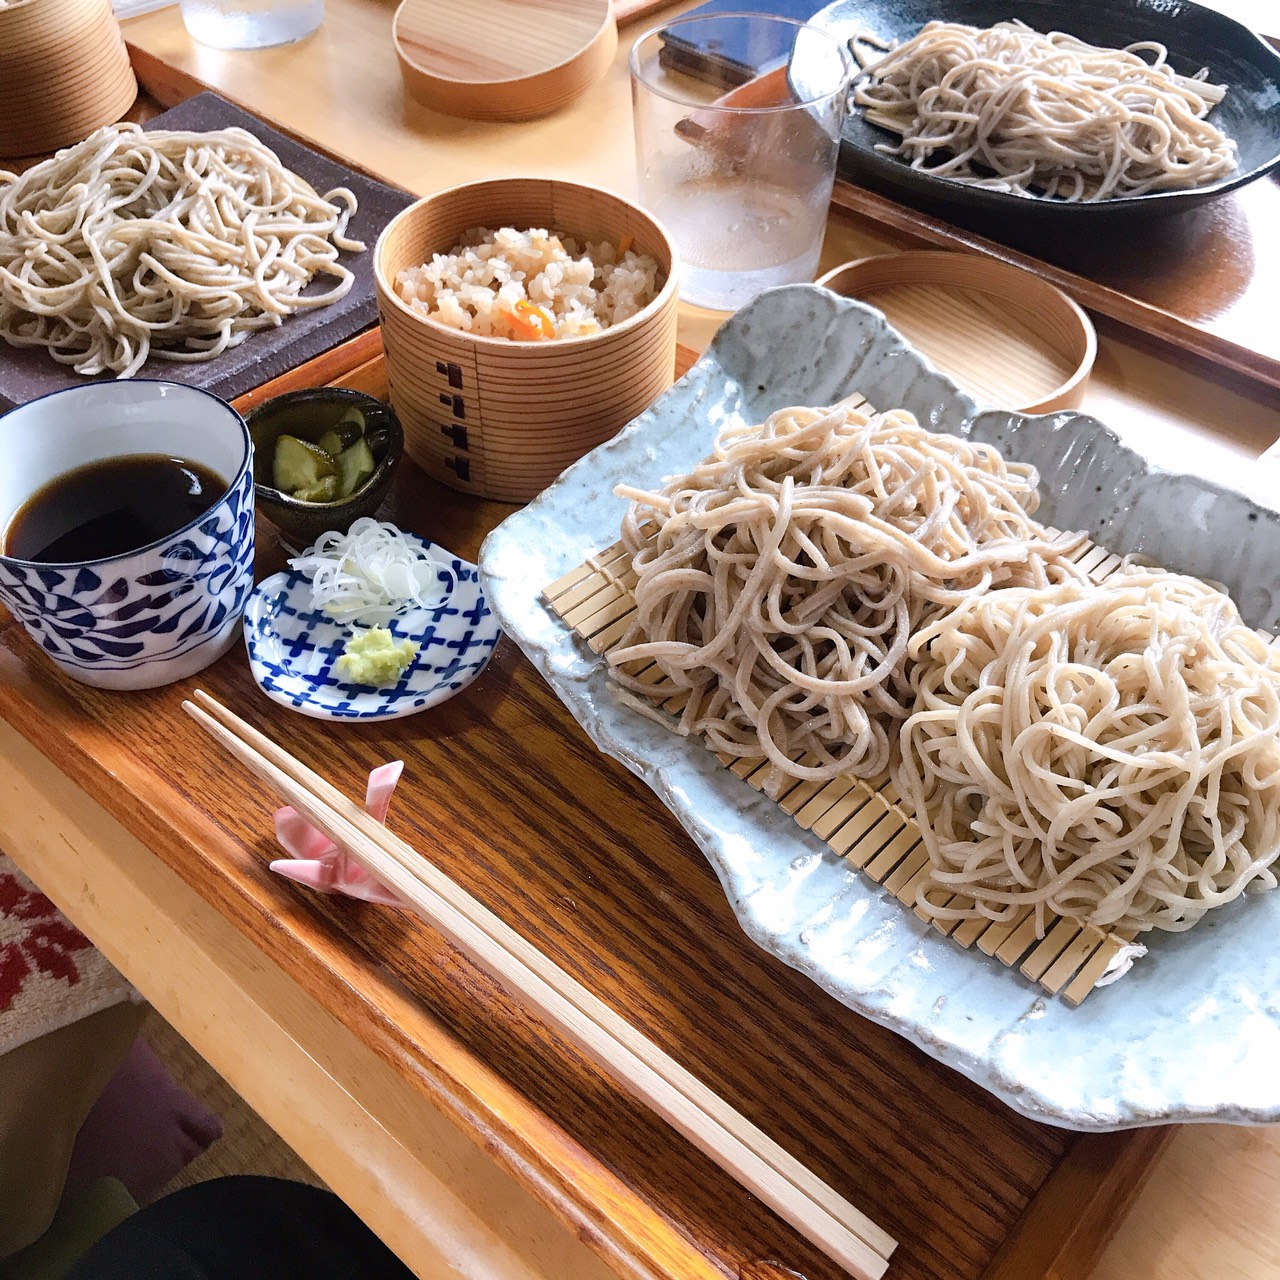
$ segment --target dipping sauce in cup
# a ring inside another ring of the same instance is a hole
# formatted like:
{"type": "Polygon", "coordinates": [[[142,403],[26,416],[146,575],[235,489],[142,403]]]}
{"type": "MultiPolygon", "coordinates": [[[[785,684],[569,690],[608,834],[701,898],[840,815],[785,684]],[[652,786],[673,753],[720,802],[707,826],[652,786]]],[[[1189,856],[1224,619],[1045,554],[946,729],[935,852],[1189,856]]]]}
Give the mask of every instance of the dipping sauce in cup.
{"type": "Polygon", "coordinates": [[[235,642],[240,616],[252,586],[253,510],[252,448],[247,428],[237,411],[208,392],[175,384],[136,380],[90,384],[53,393],[0,416],[0,597],[55,663],[81,682],[116,689],[151,688],[194,674],[222,655],[235,642]]]}
{"type": "Polygon", "coordinates": [[[0,550],[14,559],[53,564],[84,561],[130,553],[170,534],[204,515],[229,487],[224,479],[197,462],[163,455],[138,454],[100,460],[68,471],[45,485],[17,511],[6,530],[0,550]]]}

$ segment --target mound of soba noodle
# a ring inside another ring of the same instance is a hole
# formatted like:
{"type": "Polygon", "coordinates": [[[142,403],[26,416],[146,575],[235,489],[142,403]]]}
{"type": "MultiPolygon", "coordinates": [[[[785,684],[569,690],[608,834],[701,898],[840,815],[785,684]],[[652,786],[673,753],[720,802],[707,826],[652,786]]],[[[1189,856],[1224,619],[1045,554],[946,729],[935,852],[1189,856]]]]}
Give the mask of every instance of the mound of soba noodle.
{"type": "Polygon", "coordinates": [[[823,781],[844,773],[868,778],[882,773],[889,762],[891,734],[910,709],[911,692],[905,669],[909,637],[935,615],[1000,585],[1041,586],[1078,573],[1030,516],[1037,503],[1035,469],[1006,462],[991,447],[929,432],[902,410],[876,415],[841,408],[783,408],[761,425],[726,429],[704,462],[655,493],[619,488],[632,502],[621,529],[637,576],[634,622],[610,657],[618,683],[642,693],[646,680],[622,673],[620,664],[649,661],[689,695],[677,728],[683,734],[704,734],[712,750],[746,758],[768,758],[779,776],[823,781]]]}
{"type": "Polygon", "coordinates": [[[1173,72],[1164,46],[1152,41],[1119,49],[1093,46],[1062,32],[1040,33],[1015,20],[985,28],[935,21],[882,58],[872,61],[852,42],[865,71],[854,97],[870,122],[901,134],[901,143],[876,149],[901,156],[915,168],[967,184],[1027,196],[1041,194],[1070,201],[1090,201],[1202,186],[1225,178],[1237,168],[1237,145],[1205,118],[1225,94],[1225,88],[1173,72]]]}
{"type": "Polygon", "coordinates": [[[1243,623],[1229,597],[1198,579],[1156,571],[1129,569],[1097,585],[1069,581],[1046,589],[1002,590],[965,600],[916,634],[910,647],[917,693],[893,770],[898,789],[918,819],[932,865],[918,903],[934,917],[1010,919],[1023,905],[1034,905],[1042,929],[1046,910],[1099,925],[1182,930],[1247,887],[1274,888],[1273,862],[1280,847],[1280,654],[1243,623]],[[956,892],[974,905],[947,905],[956,892]]]}
{"type": "Polygon", "coordinates": [[[338,258],[341,251],[360,252],[365,246],[345,233],[358,201],[345,187],[320,196],[253,135],[237,127],[211,132],[151,131],[128,123],[106,126],[20,175],[0,170],[0,339],[16,347],[46,347],[53,359],[89,376],[109,371],[125,379],[137,373],[151,353],[170,361],[204,362],[298,311],[327,306],[347,295],[355,276],[338,258]],[[326,288],[307,291],[315,278],[326,277],[326,288]]]}

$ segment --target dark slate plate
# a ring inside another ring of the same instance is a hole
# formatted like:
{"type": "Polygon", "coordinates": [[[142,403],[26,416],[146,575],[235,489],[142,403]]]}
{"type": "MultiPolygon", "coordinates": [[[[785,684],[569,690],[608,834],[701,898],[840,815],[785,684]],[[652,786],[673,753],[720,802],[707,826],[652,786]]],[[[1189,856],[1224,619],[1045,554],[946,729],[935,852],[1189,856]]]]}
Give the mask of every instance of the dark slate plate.
{"type": "Polygon", "coordinates": [[[846,40],[860,27],[891,41],[906,41],[934,18],[983,28],[1016,17],[1041,32],[1061,30],[1093,44],[1120,47],[1143,40],[1156,40],[1166,45],[1173,68],[1188,76],[1207,66],[1211,82],[1228,85],[1228,94],[1208,118],[1238,143],[1239,168],[1223,181],[1183,192],[1158,192],[1091,203],[1069,204],[1059,200],[1021,197],[974,187],[912,169],[904,160],[875,151],[876,144],[896,143],[897,135],[865,122],[860,109],[852,108],[842,139],[840,162],[842,175],[942,213],[965,210],[1054,225],[1120,221],[1186,210],[1259,178],[1280,164],[1280,55],[1241,24],[1188,0],[951,0],[943,7],[935,0],[837,0],[816,15],[812,21],[846,40]]]}
{"type": "MultiPolygon", "coordinates": [[[[205,363],[189,364],[149,357],[138,373],[139,377],[163,379],[203,388],[230,400],[346,341],[376,322],[377,311],[373,271],[373,246],[385,223],[417,197],[351,170],[288,138],[214,93],[202,93],[147,122],[143,128],[210,131],[239,125],[275,151],[283,163],[322,193],[346,185],[360,201],[347,233],[368,245],[363,254],[343,254],[340,260],[356,274],[353,286],[343,299],[327,307],[296,313],[277,328],[257,332],[240,345],[205,363]]],[[[91,381],[55,361],[42,349],[18,349],[0,343],[0,408],[7,408],[61,388],[91,381]]]]}

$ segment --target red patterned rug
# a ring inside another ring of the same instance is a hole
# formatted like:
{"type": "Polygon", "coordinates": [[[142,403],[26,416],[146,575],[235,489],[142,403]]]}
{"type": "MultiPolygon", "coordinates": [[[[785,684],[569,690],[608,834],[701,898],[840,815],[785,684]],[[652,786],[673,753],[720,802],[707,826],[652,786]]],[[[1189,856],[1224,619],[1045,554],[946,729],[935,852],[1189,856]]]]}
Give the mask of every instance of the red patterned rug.
{"type": "Polygon", "coordinates": [[[6,855],[0,853],[0,1054],[5,1052],[127,999],[138,999],[132,987],[11,861],[6,855]]]}

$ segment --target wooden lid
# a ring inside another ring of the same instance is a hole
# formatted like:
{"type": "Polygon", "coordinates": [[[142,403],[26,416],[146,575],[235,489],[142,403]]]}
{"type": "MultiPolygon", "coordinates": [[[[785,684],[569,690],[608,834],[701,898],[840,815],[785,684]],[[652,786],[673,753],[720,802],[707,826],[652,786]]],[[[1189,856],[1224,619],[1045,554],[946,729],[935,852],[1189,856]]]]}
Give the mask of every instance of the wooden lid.
{"type": "Polygon", "coordinates": [[[135,101],[137,87],[128,52],[109,0],[23,0],[0,11],[0,155],[23,156],[38,154],[81,140],[99,126],[118,121],[135,101]]]}
{"type": "Polygon", "coordinates": [[[520,120],[550,113],[578,96],[608,69],[617,47],[617,32],[608,0],[403,0],[395,16],[392,34],[407,89],[423,104],[445,113],[483,120],[520,120]]]}
{"type": "Polygon", "coordinates": [[[1078,407],[1096,355],[1096,333],[1086,313],[1061,290],[1022,268],[980,254],[921,250],[861,259],[836,267],[817,282],[832,291],[865,302],[883,312],[889,323],[934,365],[982,403],[1027,413],[1042,413],[1078,407]]]}

